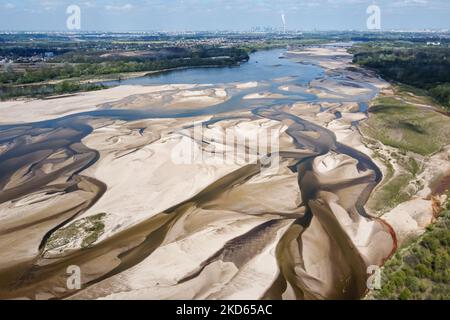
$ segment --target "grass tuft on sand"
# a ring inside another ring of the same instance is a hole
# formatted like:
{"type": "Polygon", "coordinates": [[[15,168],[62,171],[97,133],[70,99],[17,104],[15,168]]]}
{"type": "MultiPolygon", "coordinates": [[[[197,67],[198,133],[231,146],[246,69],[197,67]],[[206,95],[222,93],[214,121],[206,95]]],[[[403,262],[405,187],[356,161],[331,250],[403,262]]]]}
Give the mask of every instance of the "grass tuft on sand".
{"type": "Polygon", "coordinates": [[[369,111],[369,119],[361,123],[361,130],[374,151],[374,156],[386,165],[386,170],[384,180],[368,202],[368,206],[376,215],[381,215],[403,202],[407,201],[423,187],[418,176],[423,171],[423,163],[432,155],[439,151],[450,143],[450,118],[434,110],[436,106],[430,104],[431,98],[410,90],[407,86],[395,86],[393,93],[385,92],[378,98],[374,100],[369,111]],[[372,141],[380,141],[384,146],[378,145],[372,141]]]}
{"type": "Polygon", "coordinates": [[[104,224],[103,219],[106,215],[105,213],[101,213],[74,222],[68,226],[60,229],[53,233],[46,243],[46,250],[52,250],[63,247],[78,240],[81,240],[81,248],[87,248],[91,247],[104,232],[105,225],[104,224]]]}
{"type": "Polygon", "coordinates": [[[370,116],[368,120],[361,125],[362,131],[367,135],[382,142],[384,144],[405,151],[413,152],[423,156],[427,156],[437,152],[444,146],[450,144],[450,119],[446,116],[432,110],[425,109],[392,97],[380,97],[374,101],[373,105],[370,109],[370,116]]]}

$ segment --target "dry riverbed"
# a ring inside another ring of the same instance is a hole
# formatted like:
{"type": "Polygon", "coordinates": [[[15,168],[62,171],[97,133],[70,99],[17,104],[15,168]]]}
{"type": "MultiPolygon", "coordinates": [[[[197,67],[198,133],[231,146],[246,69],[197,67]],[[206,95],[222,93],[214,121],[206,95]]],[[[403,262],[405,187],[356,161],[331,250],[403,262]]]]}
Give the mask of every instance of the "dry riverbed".
{"type": "MultiPolygon", "coordinates": [[[[370,204],[387,182],[400,173],[391,175],[385,158],[390,147],[360,129],[372,114],[362,107],[380,90],[389,91],[391,86],[366,70],[355,68],[345,50],[327,47],[288,52],[289,58],[302,63],[314,63],[325,69],[325,75],[306,86],[292,84],[289,79],[272,79],[279,85],[277,92],[270,92],[265,84],[256,82],[209,85],[120,86],[115,88],[49,100],[0,102],[1,124],[11,125],[0,130],[0,159],[2,166],[0,201],[0,297],[40,299],[58,298],[89,299],[357,299],[366,294],[367,266],[384,264],[407,235],[418,233],[433,220],[432,183],[450,169],[447,146],[423,160],[421,170],[422,187],[417,189],[411,203],[401,203],[382,217],[370,204]],[[249,108],[218,114],[188,114],[182,117],[149,117],[124,119],[111,116],[93,117],[79,112],[131,110],[164,114],[203,110],[229,102],[239,92],[249,108]],[[82,269],[82,289],[74,291],[66,287],[66,268],[75,264],[82,269]],[[291,94],[314,94],[315,101],[282,102],[291,94]],[[277,144],[273,150],[262,148],[261,136],[268,132],[277,144]],[[268,157],[279,159],[276,166],[263,166],[268,157]],[[189,161],[176,161],[180,155],[188,155],[189,161]],[[196,134],[198,124],[202,131],[201,137],[196,134]],[[43,121],[38,126],[29,123],[43,121]]],[[[393,171],[404,170],[400,160],[393,171]]]]}

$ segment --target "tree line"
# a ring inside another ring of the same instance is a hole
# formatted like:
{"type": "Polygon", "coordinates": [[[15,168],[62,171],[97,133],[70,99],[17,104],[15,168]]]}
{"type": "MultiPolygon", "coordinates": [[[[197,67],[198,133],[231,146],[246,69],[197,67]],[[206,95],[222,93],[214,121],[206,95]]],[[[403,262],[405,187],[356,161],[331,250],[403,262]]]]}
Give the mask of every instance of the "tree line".
{"type": "Polygon", "coordinates": [[[79,56],[71,56],[68,60],[58,56],[58,61],[64,61],[58,63],[44,64],[38,68],[30,68],[24,72],[20,72],[8,71],[0,73],[0,84],[7,85],[20,85],[55,80],[86,77],[133,72],[157,71],[183,67],[216,66],[230,66],[235,65],[242,61],[248,60],[249,56],[245,50],[234,48],[211,48],[209,49],[199,49],[191,51],[188,55],[177,56],[172,58],[120,57],[114,56],[110,59],[98,57],[96,58],[85,59],[80,63],[79,56]]]}
{"type": "Polygon", "coordinates": [[[446,107],[450,108],[450,47],[429,47],[425,46],[405,47],[361,46],[354,51],[354,62],[358,64],[375,70],[387,80],[392,80],[426,90],[433,98],[446,107]]]}

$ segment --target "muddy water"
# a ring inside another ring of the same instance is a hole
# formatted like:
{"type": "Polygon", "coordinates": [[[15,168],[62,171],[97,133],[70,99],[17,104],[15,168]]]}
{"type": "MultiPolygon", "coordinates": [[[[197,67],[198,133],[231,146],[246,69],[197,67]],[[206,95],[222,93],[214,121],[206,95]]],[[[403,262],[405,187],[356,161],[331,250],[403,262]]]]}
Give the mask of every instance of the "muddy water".
{"type": "MultiPolygon", "coordinates": [[[[296,298],[320,298],[307,293],[293,271],[295,255],[286,248],[295,242],[301,247],[301,236],[308,228],[314,216],[319,216],[322,209],[310,205],[311,201],[317,200],[318,191],[324,187],[308,180],[307,174],[315,157],[326,154],[330,151],[347,155],[358,160],[358,169],[375,172],[356,204],[356,214],[367,216],[363,207],[372,190],[381,179],[381,172],[368,157],[353,149],[336,142],[336,138],[332,132],[287,112],[282,111],[276,106],[289,105],[299,101],[321,102],[314,96],[305,92],[288,92],[277,89],[283,85],[294,85],[305,86],[309,81],[324,75],[320,68],[295,64],[286,59],[278,60],[279,50],[258,55],[258,63],[244,67],[245,70],[234,69],[225,71],[209,70],[184,71],[182,79],[187,83],[204,79],[205,83],[217,83],[217,79],[228,82],[249,81],[256,80],[262,82],[262,87],[229,92],[232,97],[224,103],[199,110],[168,110],[145,111],[107,109],[73,115],[54,120],[26,125],[0,127],[0,142],[8,147],[0,155],[0,203],[13,202],[29,194],[48,189],[53,192],[57,187],[69,194],[80,189],[81,173],[98,159],[98,153],[81,144],[81,140],[93,131],[87,123],[93,119],[118,119],[129,121],[142,119],[188,117],[241,110],[252,110],[255,116],[281,121],[289,120],[293,122],[287,132],[294,140],[297,148],[312,150],[312,155],[297,158],[296,168],[299,178],[299,186],[306,209],[305,215],[296,221],[279,243],[277,250],[280,270],[280,277],[265,296],[273,298],[281,298],[281,289],[289,285],[294,288],[296,298]],[[284,99],[267,99],[243,100],[243,96],[262,91],[285,95],[284,99]],[[320,138],[313,138],[304,131],[318,133],[320,138]],[[244,71],[248,73],[244,76],[234,77],[244,71]],[[277,78],[288,77],[282,80],[273,80],[274,74],[277,78]],[[18,175],[22,177],[18,182],[13,182],[18,175]]],[[[0,297],[9,298],[25,297],[34,299],[37,292],[51,292],[50,297],[62,298],[70,295],[63,288],[66,265],[95,264],[95,260],[103,263],[98,266],[98,275],[86,283],[84,289],[127,270],[147,258],[163,241],[168,231],[193,205],[198,206],[239,183],[259,173],[259,166],[250,166],[221,179],[194,198],[152,218],[141,224],[115,235],[90,249],[77,251],[53,261],[41,257],[42,251],[15,267],[0,270],[0,297]]],[[[218,259],[241,265],[248,259],[242,252],[256,250],[282,226],[287,224],[281,219],[274,220],[231,242],[218,253],[203,263],[203,267],[218,259]],[[250,244],[246,251],[245,243],[250,244]]],[[[358,253],[349,246],[344,231],[331,222],[324,222],[343,245],[340,249],[346,259],[345,274],[351,276],[351,283],[344,286],[333,298],[358,298],[362,296],[366,280],[365,266],[358,253]]],[[[101,183],[92,179],[89,181],[96,186],[85,206],[63,215],[64,219],[45,221],[40,245],[41,249],[51,233],[70,222],[73,218],[94,204],[106,189],[101,183]]],[[[144,79],[152,83],[176,81],[177,72],[152,80],[144,79]]],[[[367,103],[376,93],[373,87],[367,86],[372,89],[371,93],[357,98],[354,102],[367,103]]],[[[26,230],[31,224],[23,223],[18,229],[26,230]]],[[[195,273],[182,281],[195,278],[195,273]]],[[[332,99],[327,102],[337,102],[332,99]]]]}

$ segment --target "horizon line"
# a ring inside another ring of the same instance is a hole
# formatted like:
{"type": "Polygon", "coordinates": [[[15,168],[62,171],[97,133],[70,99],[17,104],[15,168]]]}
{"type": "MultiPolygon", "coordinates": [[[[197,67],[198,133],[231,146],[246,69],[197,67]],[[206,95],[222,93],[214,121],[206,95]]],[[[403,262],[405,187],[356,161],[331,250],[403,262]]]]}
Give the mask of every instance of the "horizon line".
{"type": "Polygon", "coordinates": [[[396,28],[392,29],[371,30],[357,29],[302,29],[281,31],[271,31],[237,30],[230,29],[204,30],[185,29],[187,30],[73,30],[75,31],[67,30],[14,30],[0,29],[0,33],[59,33],[72,34],[95,33],[125,34],[148,33],[164,33],[168,34],[175,33],[243,33],[266,34],[283,34],[306,33],[341,32],[350,32],[371,33],[375,34],[380,33],[387,33],[391,32],[404,33],[427,33],[431,32],[450,33],[450,29],[444,28],[437,28],[407,29],[396,28]]]}

